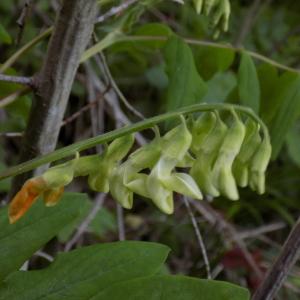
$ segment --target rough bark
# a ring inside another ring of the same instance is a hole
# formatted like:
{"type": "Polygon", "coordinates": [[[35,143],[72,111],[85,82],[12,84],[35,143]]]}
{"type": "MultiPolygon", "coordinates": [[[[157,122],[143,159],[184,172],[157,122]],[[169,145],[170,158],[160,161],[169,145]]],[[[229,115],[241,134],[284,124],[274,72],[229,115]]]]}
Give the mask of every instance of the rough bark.
{"type": "MultiPolygon", "coordinates": [[[[28,160],[39,155],[53,151],[56,146],[58,136],[73,82],[79,63],[80,58],[86,47],[90,39],[96,18],[97,10],[97,0],[63,0],[62,5],[55,22],[54,31],[50,40],[45,60],[42,69],[35,77],[35,81],[36,91],[32,106],[26,131],[22,143],[20,158],[20,162],[28,160]]],[[[27,173],[16,177],[13,182],[12,195],[17,191],[24,182],[31,175],[27,173]]]]}

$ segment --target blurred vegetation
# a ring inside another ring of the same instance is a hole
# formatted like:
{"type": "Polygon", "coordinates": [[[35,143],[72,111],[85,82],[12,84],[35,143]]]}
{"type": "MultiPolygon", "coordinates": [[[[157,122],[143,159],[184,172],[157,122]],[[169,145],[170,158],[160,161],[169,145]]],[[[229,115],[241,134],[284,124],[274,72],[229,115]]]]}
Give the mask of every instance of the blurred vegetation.
{"type": "MultiPolygon", "coordinates": [[[[209,199],[200,207],[196,204],[192,206],[203,235],[213,274],[216,279],[229,281],[253,289],[257,287],[259,279],[245,258],[245,248],[250,253],[257,268],[263,273],[272,263],[300,212],[300,46],[300,1],[286,1],[266,0],[257,1],[233,0],[228,32],[220,32],[218,39],[213,39],[214,30],[207,17],[197,14],[191,0],[182,5],[171,1],[143,1],[145,5],[134,5],[119,15],[95,26],[94,44],[113,31],[121,30],[129,38],[106,47],[101,57],[98,53],[80,66],[65,115],[66,121],[88,104],[90,108],[62,126],[58,148],[94,135],[93,113],[103,118],[98,120],[96,133],[108,132],[119,125],[108,98],[98,92],[92,93],[89,86],[92,74],[100,79],[104,86],[109,84],[102,64],[107,65],[115,82],[131,105],[147,117],[198,101],[209,103],[224,102],[245,104],[255,108],[269,128],[273,144],[274,156],[267,173],[267,192],[260,197],[247,188],[241,190],[240,200],[235,202],[223,198],[209,199]],[[178,84],[196,86],[197,99],[182,99],[168,88],[173,74],[168,74],[168,57],[174,54],[167,51],[165,41],[172,32],[186,39],[186,48],[192,50],[193,56],[189,58],[186,50],[178,50],[177,62],[181,67],[180,77],[184,79],[194,66],[200,78],[178,84]],[[244,49],[261,55],[291,69],[284,68],[239,50],[244,49]],[[137,40],[150,35],[153,39],[137,40]],[[240,64],[244,53],[247,58],[240,64]],[[203,41],[213,42],[205,45],[203,41]]],[[[142,199],[136,202],[132,210],[124,212],[126,239],[158,242],[168,245],[172,249],[165,272],[202,277],[206,276],[205,268],[190,219],[183,202],[178,199],[174,215],[166,216],[142,199]]],[[[24,6],[24,1],[1,0],[0,5],[0,62],[4,63],[16,51],[53,24],[57,8],[57,1],[38,1],[34,3],[22,33],[16,23],[24,6]]],[[[33,94],[25,91],[23,96],[17,98],[10,104],[0,107],[0,171],[17,163],[21,142],[20,136],[25,129],[33,94]]],[[[108,195],[87,230],[76,242],[77,246],[118,240],[118,218],[115,204],[108,195]]],[[[69,186],[69,191],[88,193],[86,204],[78,218],[66,227],[44,247],[43,251],[53,256],[68,243],[79,225],[90,211],[96,196],[80,179],[69,186]]],[[[49,39],[45,38],[17,60],[7,73],[22,76],[31,76],[40,70],[49,39]]],[[[280,293],[279,299],[300,299],[300,270],[299,265],[294,268],[280,293]]],[[[25,88],[17,84],[0,82],[0,98],[5,100],[8,95],[25,88]]],[[[0,181],[1,204],[5,207],[11,180],[0,181]]],[[[39,269],[47,264],[43,258],[34,255],[29,264],[29,269],[39,269]]],[[[134,123],[139,119],[120,102],[120,109],[124,116],[134,123]]],[[[103,13],[121,1],[113,1],[103,6],[103,13]]],[[[142,133],[146,139],[152,138],[152,132],[148,131],[142,133]]],[[[95,153],[93,148],[86,153],[95,153]]]]}

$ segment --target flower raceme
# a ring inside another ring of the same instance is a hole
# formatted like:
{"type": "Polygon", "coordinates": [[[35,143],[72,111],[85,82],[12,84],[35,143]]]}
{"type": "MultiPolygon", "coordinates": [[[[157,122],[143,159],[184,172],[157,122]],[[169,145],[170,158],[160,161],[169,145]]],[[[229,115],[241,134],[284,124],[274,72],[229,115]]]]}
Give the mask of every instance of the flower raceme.
{"type": "Polygon", "coordinates": [[[53,206],[58,202],[66,186],[77,176],[87,176],[89,185],[92,190],[99,192],[110,192],[113,198],[125,208],[132,208],[135,194],[149,199],[163,212],[167,214],[173,213],[174,207],[173,193],[175,192],[200,200],[204,194],[216,197],[222,195],[232,200],[237,200],[239,196],[237,186],[244,187],[249,185],[251,189],[261,194],[265,191],[265,173],[271,154],[271,148],[269,137],[265,135],[261,136],[260,127],[255,121],[249,119],[244,122],[233,109],[229,117],[227,114],[224,122],[218,112],[209,112],[203,113],[196,119],[190,119],[187,126],[185,119],[181,116],[181,123],[161,137],[158,131],[155,138],[149,143],[134,151],[125,159],[133,145],[134,141],[134,135],[126,135],[115,140],[106,146],[102,154],[79,157],[79,154],[72,160],[49,169],[42,175],[29,179],[13,199],[9,208],[9,219],[12,224],[22,217],[35,201],[41,196],[44,200],[46,206],[53,206]],[[188,172],[179,172],[177,168],[182,168],[188,172]]]}
{"type": "Polygon", "coordinates": [[[228,31],[230,13],[231,9],[230,2],[229,0],[193,0],[195,9],[198,14],[202,13],[203,12],[205,16],[210,16],[210,21],[213,27],[216,27],[214,37],[218,37],[219,34],[221,30],[225,32],[228,31]]]}
{"type": "Polygon", "coordinates": [[[133,135],[127,135],[115,140],[109,145],[101,155],[93,155],[82,157],[77,156],[76,158],[63,164],[48,169],[45,173],[40,176],[27,180],[21,189],[15,196],[9,206],[9,219],[11,223],[13,223],[23,216],[26,212],[38,198],[39,196],[43,197],[46,206],[51,206],[56,205],[63,193],[64,187],[72,181],[74,177],[83,176],[88,176],[89,187],[94,190],[100,192],[109,192],[108,179],[111,171],[119,161],[124,158],[134,143],[134,139],[133,135]]]}

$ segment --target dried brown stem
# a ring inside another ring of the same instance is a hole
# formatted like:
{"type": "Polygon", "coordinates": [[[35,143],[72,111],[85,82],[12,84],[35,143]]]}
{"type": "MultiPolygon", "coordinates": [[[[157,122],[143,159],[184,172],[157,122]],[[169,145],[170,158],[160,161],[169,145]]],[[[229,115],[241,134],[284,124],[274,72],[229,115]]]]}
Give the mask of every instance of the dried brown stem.
{"type": "Polygon", "coordinates": [[[300,217],[297,222],[294,226],[287,239],[278,257],[269,271],[266,276],[262,283],[253,295],[252,300],[270,300],[274,299],[274,298],[281,287],[290,271],[299,257],[300,253],[300,217]]]}
{"type": "Polygon", "coordinates": [[[125,1],[119,5],[111,8],[111,9],[104,14],[98,17],[96,22],[99,23],[101,23],[105,21],[111,17],[115,15],[119,14],[123,11],[127,9],[128,7],[137,2],[139,1],[137,0],[129,0],[125,1]]]}
{"type": "Polygon", "coordinates": [[[15,83],[25,85],[31,87],[35,86],[34,85],[34,82],[32,77],[14,76],[2,74],[0,74],[0,81],[8,82],[11,83],[15,83]]]}
{"type": "Polygon", "coordinates": [[[192,223],[194,230],[198,243],[200,249],[202,253],[203,258],[206,269],[207,275],[207,279],[212,279],[211,270],[209,261],[206,249],[200,230],[197,222],[192,209],[191,208],[188,197],[182,196],[184,204],[186,207],[192,223]]]}
{"type": "Polygon", "coordinates": [[[195,207],[204,217],[209,223],[217,227],[217,230],[221,233],[223,237],[227,234],[231,240],[233,242],[240,248],[243,254],[245,259],[255,274],[258,278],[262,278],[263,274],[257,265],[252,256],[249,252],[244,241],[240,237],[239,239],[238,233],[234,227],[228,222],[224,218],[221,214],[216,211],[208,204],[202,201],[203,202],[196,201],[192,202],[195,207]]]}

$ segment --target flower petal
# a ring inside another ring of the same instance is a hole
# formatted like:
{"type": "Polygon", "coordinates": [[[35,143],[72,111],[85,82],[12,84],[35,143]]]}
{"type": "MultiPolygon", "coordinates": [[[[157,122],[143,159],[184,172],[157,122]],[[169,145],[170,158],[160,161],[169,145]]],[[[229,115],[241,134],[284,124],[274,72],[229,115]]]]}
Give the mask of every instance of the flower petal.
{"type": "Polygon", "coordinates": [[[58,188],[47,190],[43,193],[43,199],[46,206],[49,207],[55,206],[59,201],[60,200],[62,195],[64,191],[64,187],[63,186],[58,188]]]}
{"type": "Polygon", "coordinates": [[[15,196],[11,202],[9,206],[9,219],[10,223],[14,223],[22,217],[33,204],[37,199],[41,193],[45,190],[46,186],[46,184],[42,177],[35,177],[37,178],[33,178],[26,181],[21,189],[15,196]]]}

